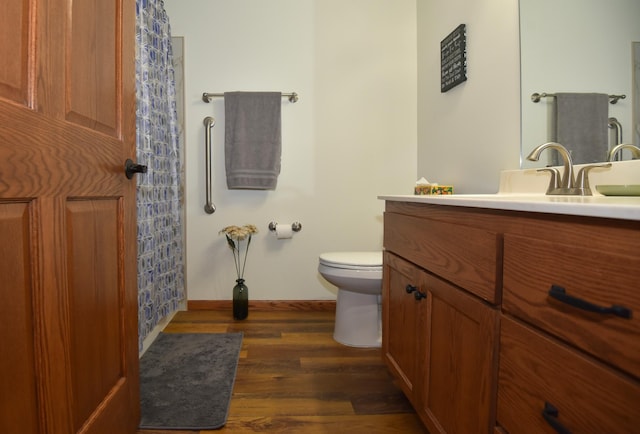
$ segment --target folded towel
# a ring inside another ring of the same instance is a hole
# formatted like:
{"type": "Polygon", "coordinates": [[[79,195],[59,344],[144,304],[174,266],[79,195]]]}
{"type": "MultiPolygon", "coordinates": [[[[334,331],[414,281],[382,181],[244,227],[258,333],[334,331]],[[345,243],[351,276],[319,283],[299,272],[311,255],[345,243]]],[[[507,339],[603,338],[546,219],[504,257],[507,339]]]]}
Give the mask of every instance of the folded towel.
{"type": "Polygon", "coordinates": [[[277,92],[226,92],[224,96],[225,108],[225,162],[227,183],[228,189],[245,189],[272,190],[276,188],[277,178],[280,172],[281,160],[281,93],[277,92]]]}
{"type": "MultiPolygon", "coordinates": [[[[607,94],[589,93],[556,93],[555,103],[556,141],[564,146],[570,151],[574,164],[592,163],[606,161],[608,149],[608,110],[609,98],[607,94]]],[[[561,164],[556,153],[556,159],[553,164],[561,164]]]]}

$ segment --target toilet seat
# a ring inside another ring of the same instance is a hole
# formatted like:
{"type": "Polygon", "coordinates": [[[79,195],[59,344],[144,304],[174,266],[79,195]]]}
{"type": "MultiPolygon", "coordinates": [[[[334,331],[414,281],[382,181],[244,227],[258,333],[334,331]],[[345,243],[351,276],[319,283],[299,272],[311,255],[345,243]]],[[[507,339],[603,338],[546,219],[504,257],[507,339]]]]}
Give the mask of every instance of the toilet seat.
{"type": "Polygon", "coordinates": [[[322,253],[319,258],[320,264],[329,267],[352,270],[377,271],[381,271],[383,262],[381,251],[367,251],[365,252],[334,252],[322,253]]]}

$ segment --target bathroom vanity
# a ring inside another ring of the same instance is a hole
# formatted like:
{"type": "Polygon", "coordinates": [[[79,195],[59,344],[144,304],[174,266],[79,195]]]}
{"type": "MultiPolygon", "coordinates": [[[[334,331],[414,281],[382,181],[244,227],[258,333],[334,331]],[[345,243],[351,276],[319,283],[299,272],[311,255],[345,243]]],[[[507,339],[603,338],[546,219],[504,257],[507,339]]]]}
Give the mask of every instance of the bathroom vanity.
{"type": "Polygon", "coordinates": [[[640,433],[640,198],[516,196],[486,195],[455,195],[446,197],[381,196],[386,202],[384,220],[383,331],[383,359],[431,433],[640,433]]]}

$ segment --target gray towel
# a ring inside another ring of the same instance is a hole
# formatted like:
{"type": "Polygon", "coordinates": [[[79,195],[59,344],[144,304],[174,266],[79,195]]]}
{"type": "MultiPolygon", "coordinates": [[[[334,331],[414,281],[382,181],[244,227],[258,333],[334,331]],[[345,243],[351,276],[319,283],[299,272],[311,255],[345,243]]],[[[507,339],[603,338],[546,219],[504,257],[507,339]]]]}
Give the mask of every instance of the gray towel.
{"type": "MultiPolygon", "coordinates": [[[[606,161],[608,149],[608,110],[609,98],[607,94],[589,93],[556,93],[555,103],[556,141],[561,144],[570,151],[574,164],[592,163],[606,161]]],[[[560,160],[555,159],[554,164],[561,164],[560,160]]],[[[556,152],[554,158],[558,158],[556,152]]]]}
{"type": "Polygon", "coordinates": [[[228,189],[242,189],[275,190],[281,164],[281,92],[226,92],[224,96],[225,108],[225,162],[227,183],[228,189]]]}

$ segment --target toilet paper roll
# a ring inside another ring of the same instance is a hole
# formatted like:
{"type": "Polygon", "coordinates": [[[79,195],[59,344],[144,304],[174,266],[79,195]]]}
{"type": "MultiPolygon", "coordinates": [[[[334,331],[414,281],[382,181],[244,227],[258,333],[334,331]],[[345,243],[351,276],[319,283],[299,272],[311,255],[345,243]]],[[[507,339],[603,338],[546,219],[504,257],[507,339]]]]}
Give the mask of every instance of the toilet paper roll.
{"type": "Polygon", "coordinates": [[[288,239],[292,238],[293,234],[292,224],[277,224],[275,231],[277,240],[278,239],[288,239]]]}

